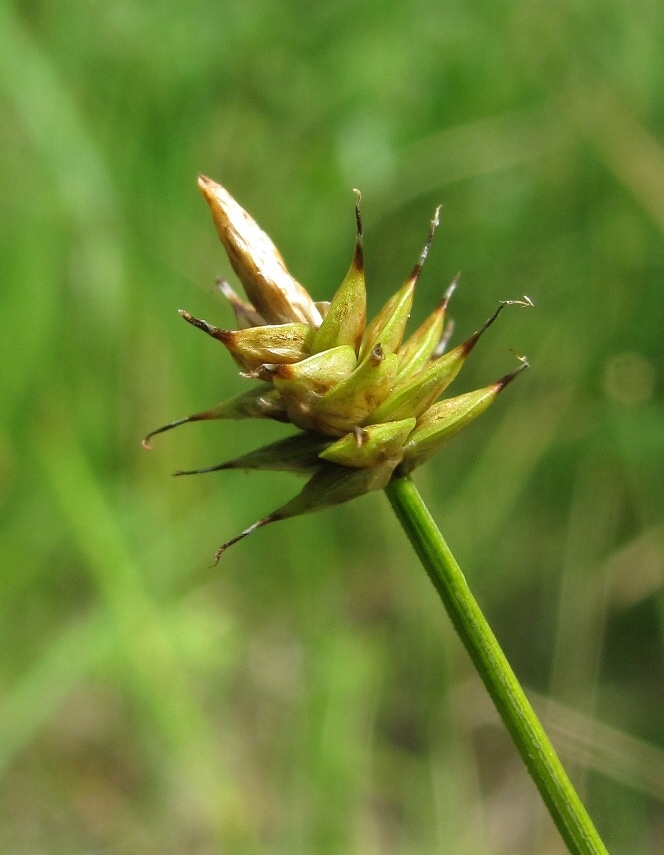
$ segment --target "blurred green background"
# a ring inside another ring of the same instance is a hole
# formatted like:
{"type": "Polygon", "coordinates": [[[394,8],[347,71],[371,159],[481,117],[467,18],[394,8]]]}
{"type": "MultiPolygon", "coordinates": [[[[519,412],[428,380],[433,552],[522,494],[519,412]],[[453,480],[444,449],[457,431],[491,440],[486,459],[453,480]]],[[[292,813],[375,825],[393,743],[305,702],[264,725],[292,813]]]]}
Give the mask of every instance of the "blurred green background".
{"type": "Polygon", "coordinates": [[[381,2],[130,2],[4,2],[0,3],[0,409],[0,848],[3,853],[166,855],[221,853],[551,855],[565,851],[383,495],[263,529],[228,552],[210,580],[194,585],[218,544],[295,494],[301,483],[286,475],[226,473],[172,481],[172,470],[215,463],[285,434],[280,425],[216,423],[186,426],[142,451],[139,438],[155,426],[206,407],[244,388],[227,354],[177,317],[179,306],[226,327],[231,313],[215,293],[214,278],[231,272],[194,179],[202,171],[225,185],[273,237],[293,273],[319,299],[329,298],[348,268],[354,240],[353,187],[362,188],[369,306],[375,310],[410,273],[436,203],[443,202],[442,222],[418,290],[413,322],[429,313],[457,271],[463,274],[451,307],[459,342],[482,323],[501,299],[531,295],[537,309],[507,311],[474,351],[453,391],[482,386],[514,367],[509,348],[527,354],[534,366],[475,424],[414,477],[546,725],[611,852],[664,852],[664,431],[661,330],[664,311],[664,6],[656,0],[381,2]]]}

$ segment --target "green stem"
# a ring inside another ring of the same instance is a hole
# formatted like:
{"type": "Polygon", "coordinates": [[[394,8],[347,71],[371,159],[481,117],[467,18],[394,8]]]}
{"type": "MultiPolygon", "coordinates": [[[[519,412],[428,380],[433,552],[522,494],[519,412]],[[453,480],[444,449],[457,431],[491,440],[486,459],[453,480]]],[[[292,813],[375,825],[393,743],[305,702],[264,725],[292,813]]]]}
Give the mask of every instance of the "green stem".
{"type": "Polygon", "coordinates": [[[574,855],[607,855],[607,851],[484,616],[470,590],[463,574],[410,477],[392,479],[385,490],[395,512],[436,589],[454,625],[512,738],[570,852],[574,855]]]}

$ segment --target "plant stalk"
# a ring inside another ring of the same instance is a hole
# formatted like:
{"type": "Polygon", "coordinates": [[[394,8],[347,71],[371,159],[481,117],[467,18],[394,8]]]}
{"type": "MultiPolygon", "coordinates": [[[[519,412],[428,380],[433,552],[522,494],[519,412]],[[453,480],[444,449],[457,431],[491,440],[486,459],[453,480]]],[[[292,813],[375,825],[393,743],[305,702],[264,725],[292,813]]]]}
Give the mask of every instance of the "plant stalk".
{"type": "Polygon", "coordinates": [[[473,595],[460,568],[410,477],[394,478],[385,489],[388,499],[439,595],[456,629],[543,799],[571,855],[608,855],[607,851],[545,732],[473,595]]]}

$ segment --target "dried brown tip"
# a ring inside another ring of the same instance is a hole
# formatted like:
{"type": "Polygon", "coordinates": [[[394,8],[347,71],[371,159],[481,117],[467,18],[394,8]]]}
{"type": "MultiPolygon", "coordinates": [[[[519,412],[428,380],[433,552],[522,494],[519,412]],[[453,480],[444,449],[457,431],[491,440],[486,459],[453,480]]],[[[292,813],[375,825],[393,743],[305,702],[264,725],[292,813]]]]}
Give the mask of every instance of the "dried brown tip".
{"type": "Polygon", "coordinates": [[[244,530],[234,537],[224,543],[216,550],[211,567],[217,566],[221,556],[228,548],[260,528],[270,523],[281,519],[281,515],[277,513],[273,513],[256,522],[244,530]]]}
{"type": "Polygon", "coordinates": [[[382,344],[378,342],[373,348],[370,353],[370,359],[373,365],[378,365],[384,360],[385,356],[384,350],[382,344]]]}
{"type": "Polygon", "coordinates": [[[152,450],[153,446],[150,440],[155,436],[159,434],[191,421],[201,420],[202,416],[198,415],[194,416],[191,416],[179,419],[154,430],[144,437],[141,441],[142,446],[147,450],[152,450]]]}
{"type": "Polygon", "coordinates": [[[359,273],[363,273],[364,268],[363,255],[363,227],[361,215],[360,206],[362,195],[358,189],[352,188],[357,197],[355,208],[356,224],[356,238],[353,265],[354,269],[359,273]]]}
{"type": "Polygon", "coordinates": [[[223,463],[193,470],[178,470],[172,473],[173,477],[189,475],[203,474],[233,468],[230,463],[223,463]]]}
{"type": "Polygon", "coordinates": [[[481,328],[474,333],[464,344],[465,354],[468,355],[475,345],[481,336],[496,319],[505,307],[510,306],[518,306],[526,308],[530,308],[534,307],[532,300],[528,297],[524,295],[523,299],[501,301],[498,307],[481,328]]]}
{"type": "Polygon", "coordinates": [[[193,326],[203,331],[210,336],[224,343],[228,340],[229,331],[220,329],[204,320],[196,318],[185,310],[179,308],[178,312],[183,319],[193,326]]]}
{"type": "Polygon", "coordinates": [[[216,186],[216,182],[199,172],[198,177],[198,185],[201,190],[205,193],[206,191],[211,192],[212,187],[216,186]]]}
{"type": "Polygon", "coordinates": [[[355,193],[357,198],[356,202],[355,211],[356,216],[357,236],[358,242],[361,242],[363,235],[363,228],[360,209],[360,205],[362,197],[362,194],[360,190],[356,188],[353,188],[353,192],[355,193]]]}
{"type": "Polygon", "coordinates": [[[435,210],[433,219],[431,220],[428,235],[426,241],[419,258],[409,277],[409,281],[416,282],[420,274],[429,252],[435,232],[440,222],[440,212],[443,205],[438,205],[435,210]]]}
{"type": "Polygon", "coordinates": [[[226,417],[218,413],[224,408],[223,404],[210,409],[192,414],[186,417],[178,419],[154,430],[144,437],[142,441],[143,447],[149,451],[152,447],[151,438],[157,435],[187,423],[194,422],[212,420],[226,417]]]}
{"type": "Polygon", "coordinates": [[[523,371],[530,367],[530,364],[525,356],[522,356],[515,353],[514,354],[521,364],[515,369],[499,380],[495,385],[498,392],[502,391],[511,381],[523,371]]]}
{"type": "Polygon", "coordinates": [[[487,320],[484,325],[465,341],[463,345],[464,352],[466,356],[470,353],[483,333],[492,325],[502,311],[506,304],[501,302],[498,307],[494,312],[487,320]]]}

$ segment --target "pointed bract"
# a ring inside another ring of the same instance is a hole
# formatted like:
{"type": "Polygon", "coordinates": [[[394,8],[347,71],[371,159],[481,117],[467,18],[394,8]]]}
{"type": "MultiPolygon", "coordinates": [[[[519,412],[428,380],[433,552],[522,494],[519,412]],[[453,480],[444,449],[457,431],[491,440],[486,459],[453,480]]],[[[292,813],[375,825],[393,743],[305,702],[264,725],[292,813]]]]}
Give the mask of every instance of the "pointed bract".
{"type": "Polygon", "coordinates": [[[224,551],[229,547],[258,529],[271,523],[320,510],[346,502],[373,490],[382,489],[388,484],[393,472],[393,466],[387,465],[374,468],[354,469],[327,462],[307,483],[298,495],[272,513],[250,526],[238,535],[220,546],[215,554],[213,563],[216,564],[224,551]]]}
{"type": "Polygon", "coordinates": [[[233,359],[244,372],[251,372],[267,363],[294,364],[310,356],[310,345],[315,333],[307,324],[295,323],[246,328],[238,330],[227,330],[216,327],[203,320],[196,318],[184,310],[179,310],[180,314],[186,321],[222,343],[228,350],[233,359]]]}
{"type": "MultiPolygon", "coordinates": [[[[362,248],[362,229],[358,227],[354,257],[347,275],[332,300],[322,323],[316,333],[311,348],[313,354],[341,345],[351,345],[357,353],[364,332],[366,319],[366,293],[364,275],[362,248]]],[[[360,223],[358,206],[358,224],[360,223]]]]}
{"type": "Polygon", "coordinates": [[[157,435],[189,422],[212,420],[240,420],[254,418],[266,418],[282,422],[289,421],[285,406],[277,391],[269,385],[263,385],[240,394],[211,408],[174,421],[150,432],[142,441],[144,448],[151,448],[151,438],[157,435]]]}
{"type": "Polygon", "coordinates": [[[201,474],[231,469],[270,471],[287,471],[299,474],[311,474],[321,466],[320,454],[331,442],[309,434],[298,434],[270,444],[233,460],[219,464],[194,470],[183,470],[173,473],[175,476],[201,474]]]}

